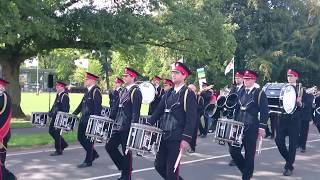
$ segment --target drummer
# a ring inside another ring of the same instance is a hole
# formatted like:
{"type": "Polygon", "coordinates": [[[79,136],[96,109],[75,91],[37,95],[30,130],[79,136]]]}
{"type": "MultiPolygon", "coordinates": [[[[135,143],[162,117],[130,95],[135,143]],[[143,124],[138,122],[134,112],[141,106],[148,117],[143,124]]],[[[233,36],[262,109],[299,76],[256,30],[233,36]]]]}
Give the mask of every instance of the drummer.
{"type": "Polygon", "coordinates": [[[180,162],[178,157],[181,149],[181,153],[186,151],[190,145],[195,128],[197,117],[197,105],[195,93],[188,89],[185,83],[186,78],[192,73],[182,62],[176,62],[172,70],[172,80],[174,84],[174,90],[169,93],[166,93],[159,103],[158,107],[147,122],[151,125],[155,124],[158,119],[162,116],[161,120],[160,127],[164,132],[158,153],[157,154],[155,162],[155,168],[162,178],[168,180],[174,180],[179,179],[179,165],[174,172],[176,161],[178,165],[180,162]]]}
{"type": "Polygon", "coordinates": [[[160,85],[160,80],[161,82],[162,78],[158,76],[154,76],[152,80],[152,84],[154,85],[156,92],[154,100],[150,103],[149,108],[148,115],[152,115],[152,114],[155,110],[160,101],[162,96],[164,93],[164,91],[160,85]]]}
{"type": "Polygon", "coordinates": [[[163,84],[164,88],[163,86],[164,92],[165,93],[167,93],[173,90],[174,83],[173,83],[171,79],[164,79],[163,84]]]}
{"type": "MultiPolygon", "coordinates": [[[[229,93],[230,94],[236,93],[239,97],[240,95],[240,94],[245,88],[243,84],[244,83],[243,80],[243,72],[239,71],[238,70],[235,74],[235,86],[233,86],[229,93]]],[[[236,165],[233,159],[231,159],[229,163],[229,166],[234,166],[236,165]]],[[[229,143],[229,152],[230,150],[231,145],[229,143]]]]}
{"type": "Polygon", "coordinates": [[[295,160],[296,153],[296,149],[298,144],[299,132],[299,127],[301,123],[301,111],[305,103],[305,93],[302,89],[302,96],[298,94],[301,90],[299,90],[299,86],[297,82],[299,75],[298,71],[293,69],[287,69],[287,79],[289,84],[295,87],[296,93],[297,94],[296,103],[297,108],[293,114],[280,114],[279,121],[279,125],[277,130],[276,135],[275,141],[279,151],[283,158],[285,159],[286,163],[283,170],[283,176],[291,176],[294,169],[293,165],[295,160]],[[289,141],[289,148],[287,148],[285,140],[288,135],[289,141]]]}
{"type": "Polygon", "coordinates": [[[243,138],[241,147],[237,147],[231,146],[230,151],[232,158],[242,174],[242,180],[248,180],[252,178],[254,169],[254,160],[256,148],[256,142],[259,137],[265,137],[265,129],[266,123],[268,119],[268,101],[265,93],[261,89],[257,89],[254,85],[256,81],[258,76],[255,72],[250,70],[246,70],[243,77],[244,81],[245,90],[239,94],[239,101],[240,105],[236,109],[236,120],[244,123],[244,127],[243,138]],[[241,151],[244,146],[245,156],[241,155],[241,151]],[[260,119],[259,116],[259,112],[260,114],[260,119]]]}
{"type": "Polygon", "coordinates": [[[101,114],[102,107],[101,105],[102,101],[102,97],[100,88],[96,85],[97,83],[98,76],[95,75],[91,73],[87,72],[86,74],[85,85],[87,88],[87,90],[81,102],[77,108],[73,113],[73,114],[78,115],[81,111],[81,116],[78,128],[78,140],[86,152],[86,156],[84,162],[76,167],[81,168],[83,168],[92,166],[92,162],[99,157],[98,153],[97,152],[94,148],[94,142],[87,138],[85,134],[86,129],[90,115],[96,115],[100,116],[101,114]]]}
{"type": "Polygon", "coordinates": [[[55,86],[57,93],[56,98],[52,107],[49,113],[49,115],[52,119],[49,128],[49,134],[51,135],[55,142],[55,152],[54,152],[49,155],[54,156],[62,155],[63,151],[68,145],[66,141],[64,139],[60,134],[60,130],[54,128],[54,124],[58,111],[64,112],[68,113],[70,108],[69,101],[69,96],[67,91],[66,90],[66,83],[58,81],[55,86]]]}
{"type": "Polygon", "coordinates": [[[129,150],[126,155],[126,145],[129,132],[132,123],[139,123],[140,112],[142,100],[142,96],[141,92],[139,88],[135,82],[135,79],[139,76],[138,72],[131,68],[126,67],[124,70],[123,79],[125,88],[121,91],[119,96],[120,98],[115,109],[111,111],[110,118],[115,119],[115,123],[118,125],[113,128],[117,130],[111,136],[110,140],[106,143],[105,148],[106,150],[117,167],[121,172],[121,177],[117,180],[131,180],[132,164],[132,154],[129,150]],[[122,154],[118,149],[121,144],[122,154]]]}
{"type": "Polygon", "coordinates": [[[109,99],[110,111],[112,110],[110,109],[114,109],[118,108],[116,107],[117,105],[117,101],[119,100],[119,96],[121,89],[122,91],[122,86],[124,82],[121,78],[117,77],[115,80],[114,90],[110,92],[109,93],[109,99]]]}

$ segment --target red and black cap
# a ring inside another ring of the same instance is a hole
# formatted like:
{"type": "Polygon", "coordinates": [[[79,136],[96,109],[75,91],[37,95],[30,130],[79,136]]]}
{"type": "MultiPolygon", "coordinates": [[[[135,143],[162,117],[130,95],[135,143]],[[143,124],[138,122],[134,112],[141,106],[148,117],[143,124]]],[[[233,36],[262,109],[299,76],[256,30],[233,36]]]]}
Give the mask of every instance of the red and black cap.
{"type": "Polygon", "coordinates": [[[89,79],[93,80],[97,80],[99,77],[89,72],[86,72],[86,78],[89,79]]]}
{"type": "Polygon", "coordinates": [[[123,84],[124,82],[121,78],[117,77],[116,76],[115,83],[118,83],[123,84]]]}
{"type": "Polygon", "coordinates": [[[174,85],[173,81],[170,79],[164,79],[164,84],[166,84],[172,86],[174,85]]]}
{"type": "Polygon", "coordinates": [[[0,79],[0,84],[4,86],[8,86],[6,85],[11,84],[9,82],[1,78],[0,79]]]}
{"type": "Polygon", "coordinates": [[[187,76],[187,78],[190,74],[191,76],[191,72],[188,67],[186,67],[183,63],[179,62],[176,62],[174,67],[173,67],[172,71],[178,71],[183,74],[187,76]]]}
{"type": "Polygon", "coordinates": [[[202,82],[202,86],[209,86],[209,84],[205,82],[202,82]]]}
{"type": "Polygon", "coordinates": [[[235,77],[238,78],[243,78],[244,75],[245,74],[240,71],[238,71],[235,73],[235,77]]]}
{"type": "Polygon", "coordinates": [[[295,77],[299,77],[300,75],[298,71],[294,69],[288,69],[287,71],[287,75],[291,75],[295,77]]]}
{"type": "Polygon", "coordinates": [[[245,79],[251,79],[256,80],[258,76],[259,75],[255,72],[251,70],[245,70],[243,77],[245,79]]]}
{"type": "Polygon", "coordinates": [[[139,73],[133,69],[128,67],[127,66],[124,70],[124,74],[122,75],[128,75],[134,78],[138,77],[139,75],[139,73]]]}
{"type": "Polygon", "coordinates": [[[163,79],[159,76],[155,76],[154,75],[153,80],[161,81],[163,79]]]}
{"type": "Polygon", "coordinates": [[[59,81],[57,81],[56,84],[56,86],[60,86],[65,87],[68,85],[66,83],[59,81]]]}

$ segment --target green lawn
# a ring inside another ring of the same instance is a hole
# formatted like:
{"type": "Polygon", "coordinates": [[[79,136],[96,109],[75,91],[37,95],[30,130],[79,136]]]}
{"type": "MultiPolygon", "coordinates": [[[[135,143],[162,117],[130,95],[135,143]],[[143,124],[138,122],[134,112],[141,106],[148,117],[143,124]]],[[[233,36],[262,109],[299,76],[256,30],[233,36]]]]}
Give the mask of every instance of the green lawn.
{"type": "MultiPolygon", "coordinates": [[[[38,95],[35,93],[22,93],[21,100],[21,107],[23,111],[26,115],[31,115],[32,112],[47,112],[49,109],[49,93],[41,93],[38,95]]],[[[77,107],[81,101],[83,96],[83,94],[79,93],[71,93],[69,94],[70,100],[70,112],[73,112],[77,107]]],[[[108,95],[103,95],[103,100],[102,105],[105,106],[109,106],[109,99],[108,95]]],[[[148,105],[142,105],[141,112],[141,114],[146,115],[148,111],[148,105]]],[[[51,107],[54,101],[56,94],[57,93],[51,93],[51,103],[50,107],[51,107]]]]}
{"type": "MultiPolygon", "coordinates": [[[[36,146],[45,145],[54,144],[54,142],[51,136],[47,133],[36,133],[38,134],[22,135],[11,136],[11,138],[8,145],[9,148],[23,148],[36,146]]],[[[75,132],[71,132],[69,133],[64,133],[63,136],[66,141],[70,143],[78,141],[77,140],[77,135],[75,132]]]]}

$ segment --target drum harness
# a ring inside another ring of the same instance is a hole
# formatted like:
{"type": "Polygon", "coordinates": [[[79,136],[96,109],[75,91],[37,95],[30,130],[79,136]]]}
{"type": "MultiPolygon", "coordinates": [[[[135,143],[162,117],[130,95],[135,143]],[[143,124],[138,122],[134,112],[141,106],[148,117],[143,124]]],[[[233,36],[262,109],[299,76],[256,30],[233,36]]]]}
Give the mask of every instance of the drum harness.
{"type": "MultiPolygon", "coordinates": [[[[248,130],[250,125],[251,123],[252,125],[255,116],[247,111],[250,107],[253,107],[250,105],[254,105],[256,94],[257,89],[254,89],[249,101],[242,105],[241,98],[239,98],[240,110],[239,114],[239,118],[236,118],[241,122],[242,122],[246,125],[244,129],[244,132],[248,130]]],[[[260,102],[262,91],[263,90],[260,90],[258,96],[257,104],[260,109],[260,102]]],[[[248,94],[244,95],[247,96],[248,96],[248,94]]]]}
{"type": "MultiPolygon", "coordinates": [[[[174,116],[172,113],[173,110],[177,108],[181,105],[180,100],[181,91],[184,89],[182,89],[177,92],[178,98],[175,103],[173,103],[169,108],[167,102],[167,101],[170,96],[173,96],[173,93],[175,93],[175,91],[171,91],[165,98],[165,106],[164,113],[161,118],[160,129],[162,129],[164,131],[163,140],[166,140],[171,137],[172,131],[173,131],[177,128],[178,122],[178,121],[174,116]]],[[[185,90],[184,99],[184,111],[186,111],[186,100],[188,92],[188,89],[185,90]]]]}
{"type": "Polygon", "coordinates": [[[124,108],[124,103],[128,100],[130,99],[132,102],[133,96],[137,88],[139,88],[135,83],[128,91],[125,87],[120,93],[119,104],[119,109],[116,118],[114,126],[114,130],[117,131],[119,131],[125,124],[129,122],[126,122],[128,117],[127,116],[125,113],[124,108]],[[130,93],[131,91],[131,95],[130,93]]]}

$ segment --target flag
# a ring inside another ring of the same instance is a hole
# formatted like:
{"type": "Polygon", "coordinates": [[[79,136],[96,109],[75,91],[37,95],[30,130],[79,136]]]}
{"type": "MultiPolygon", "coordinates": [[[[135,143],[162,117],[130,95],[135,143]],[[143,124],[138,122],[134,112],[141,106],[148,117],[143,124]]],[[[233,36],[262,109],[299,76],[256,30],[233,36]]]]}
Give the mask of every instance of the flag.
{"type": "Polygon", "coordinates": [[[76,66],[81,68],[88,69],[89,64],[89,60],[87,59],[78,59],[74,61],[74,62],[76,66]]]}
{"type": "Polygon", "coordinates": [[[226,67],[225,70],[225,75],[231,71],[233,68],[234,70],[234,56],[226,67]]]}
{"type": "Polygon", "coordinates": [[[39,64],[38,59],[39,58],[36,57],[32,58],[25,60],[25,64],[27,68],[33,67],[37,67],[39,64]]]}

